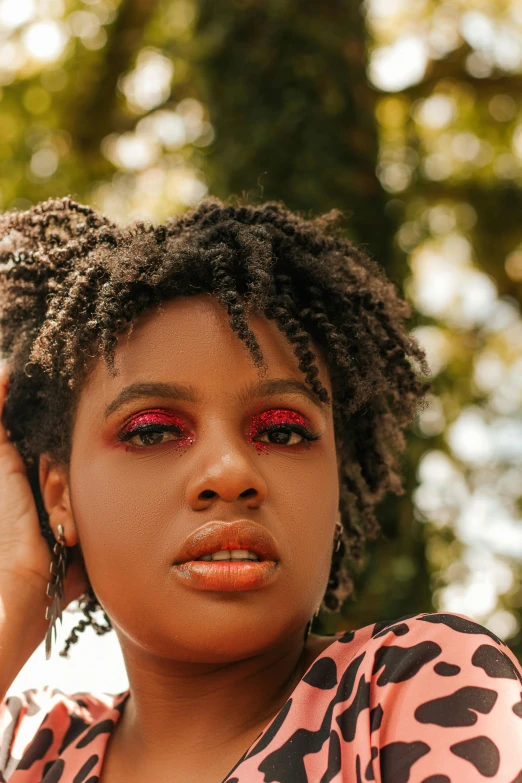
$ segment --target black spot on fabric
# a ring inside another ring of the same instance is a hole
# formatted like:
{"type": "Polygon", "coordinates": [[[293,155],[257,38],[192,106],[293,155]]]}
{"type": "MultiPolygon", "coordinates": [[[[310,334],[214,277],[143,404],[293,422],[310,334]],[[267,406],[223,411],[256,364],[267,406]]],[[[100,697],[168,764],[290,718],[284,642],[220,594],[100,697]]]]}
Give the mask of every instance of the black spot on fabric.
{"type": "Polygon", "coordinates": [[[417,721],[426,724],[433,724],[444,727],[472,726],[477,722],[476,711],[486,715],[491,711],[497,699],[498,693],[492,690],[473,686],[465,686],[452,694],[423,703],[415,711],[414,716],[417,721]]]}
{"type": "Polygon", "coordinates": [[[468,634],[485,635],[491,638],[499,644],[505,646],[500,639],[485,627],[470,620],[448,613],[441,613],[428,614],[418,618],[420,621],[435,624],[442,624],[459,633],[468,634]]]}
{"type": "Polygon", "coordinates": [[[80,740],[75,747],[80,749],[85,747],[91,743],[98,735],[105,733],[111,733],[113,730],[115,725],[114,721],[110,719],[105,720],[93,725],[89,730],[80,740]]]}
{"type": "Polygon", "coordinates": [[[522,768],[516,777],[511,783],[522,783],[522,768]]]}
{"type": "Polygon", "coordinates": [[[380,727],[382,721],[383,713],[383,707],[379,704],[370,711],[370,733],[372,733],[380,727]]]}
{"type": "MultiPolygon", "coordinates": [[[[315,731],[302,728],[297,729],[285,742],[260,761],[258,771],[264,774],[264,783],[309,783],[304,762],[304,757],[309,754],[318,753],[330,736],[333,712],[336,705],[349,700],[353,692],[358,671],[367,653],[363,652],[356,658],[352,660],[340,677],[335,695],[331,700],[323,715],[321,726],[315,731]]],[[[257,746],[248,756],[254,755],[257,751],[257,746]]]]}
{"type": "Polygon", "coordinates": [[[500,756],[497,746],[487,736],[480,736],[475,738],[463,741],[450,746],[450,751],[455,755],[468,761],[485,777],[493,777],[498,771],[500,760],[500,756]]]}
{"type": "MultiPolygon", "coordinates": [[[[231,775],[240,765],[247,757],[248,751],[250,749],[247,749],[240,759],[236,762],[234,766],[228,773],[225,783],[229,783],[229,780],[228,775],[231,775]]],[[[239,780],[236,778],[232,778],[234,779],[230,779],[230,783],[234,783],[232,782],[239,780]]],[[[260,736],[262,732],[257,736],[259,737],[260,736]]],[[[257,737],[256,740],[258,739],[257,737]]]]}
{"type": "Polygon", "coordinates": [[[380,755],[380,767],[382,783],[409,783],[411,769],[415,762],[430,751],[430,747],[426,743],[419,741],[415,741],[410,743],[404,742],[396,742],[388,744],[381,748],[380,755]]]}
{"type": "MultiPolygon", "coordinates": [[[[121,702],[113,708],[116,710],[121,714],[119,715],[123,714],[124,709],[130,697],[130,692],[128,692],[121,702]]],[[[121,696],[124,694],[122,693],[117,696],[121,696]]]]}
{"type": "Polygon", "coordinates": [[[97,775],[91,777],[85,782],[88,783],[99,783],[99,776],[95,776],[97,775]]]}
{"type": "Polygon", "coordinates": [[[65,763],[63,759],[57,759],[51,766],[49,770],[42,779],[42,783],[58,783],[62,778],[65,766],[65,763]]]}
{"type": "Polygon", "coordinates": [[[345,742],[352,742],[355,738],[357,722],[359,716],[362,711],[369,708],[370,692],[370,683],[366,682],[364,674],[360,678],[356,695],[351,705],[338,716],[336,717],[336,721],[340,728],[343,738],[345,742]]]}
{"type": "Polygon", "coordinates": [[[377,680],[377,686],[383,686],[389,683],[395,683],[402,682],[411,678],[417,674],[421,668],[438,656],[443,651],[439,645],[429,640],[410,647],[405,648],[396,646],[382,647],[376,651],[373,671],[374,675],[384,666],[384,670],[377,680]]]}
{"type": "Polygon", "coordinates": [[[359,755],[357,753],[356,760],[356,783],[362,783],[361,772],[361,760],[359,755]]]}
{"type": "Polygon", "coordinates": [[[445,775],[433,775],[429,777],[424,779],[421,783],[451,783],[451,781],[449,777],[445,775]]]}
{"type": "Polygon", "coordinates": [[[84,731],[88,728],[89,724],[82,718],[71,714],[69,717],[70,723],[57,754],[61,755],[67,746],[72,742],[84,731]]]}
{"type": "Polygon", "coordinates": [[[47,773],[52,768],[56,761],[56,759],[52,759],[45,764],[43,768],[43,771],[42,776],[43,774],[42,780],[44,779],[47,773]]]}
{"type": "MultiPolygon", "coordinates": [[[[512,708],[513,711],[516,716],[522,719],[522,701],[516,703],[512,708]]],[[[521,694],[521,700],[522,698],[522,692],[521,694]]]]}
{"type": "Polygon", "coordinates": [[[401,623],[396,625],[392,625],[388,627],[376,634],[375,634],[373,638],[380,638],[388,634],[388,633],[392,633],[397,636],[403,636],[410,632],[409,626],[405,623],[401,623]]]}
{"type": "Polygon", "coordinates": [[[338,774],[341,770],[341,746],[339,737],[336,732],[332,730],[330,736],[327,769],[321,778],[319,783],[330,783],[338,774]]]}
{"type": "Polygon", "coordinates": [[[497,648],[487,644],[482,644],[475,652],[472,658],[472,664],[477,667],[483,669],[489,677],[494,678],[510,679],[514,680],[518,679],[514,665],[507,655],[497,648]]]}
{"type": "Polygon", "coordinates": [[[384,621],[379,621],[375,623],[372,632],[372,639],[379,635],[384,629],[386,629],[395,624],[395,620],[390,621],[386,620],[384,621]]]}
{"type": "Polygon", "coordinates": [[[97,754],[92,754],[89,758],[82,766],[74,778],[72,783],[84,783],[87,776],[91,771],[98,761],[99,757],[97,754]]]}
{"type": "Polygon", "coordinates": [[[438,662],[434,667],[434,671],[441,676],[447,677],[448,676],[455,676],[461,671],[461,667],[457,665],[452,664],[445,662],[438,662]]]}
{"type": "Polygon", "coordinates": [[[365,774],[365,781],[374,781],[375,779],[373,768],[373,762],[377,757],[379,752],[377,747],[371,747],[371,758],[367,766],[365,774]]]}
{"type": "Polygon", "coordinates": [[[270,744],[281,728],[289,713],[293,700],[289,698],[277,715],[270,726],[260,740],[244,758],[250,758],[263,750],[270,744]]]}
{"type": "Polygon", "coordinates": [[[312,686],[324,690],[329,690],[334,688],[337,684],[337,668],[334,660],[330,657],[324,657],[315,661],[310,670],[303,678],[303,681],[312,686]]]}
{"type": "Polygon", "coordinates": [[[353,640],[355,636],[355,632],[353,631],[348,631],[342,635],[337,641],[341,643],[349,643],[353,640]]]}
{"type": "Polygon", "coordinates": [[[239,783],[239,778],[235,777],[233,778],[227,778],[227,781],[226,779],[225,783],[239,783]]]}
{"type": "Polygon", "coordinates": [[[372,632],[372,638],[374,638],[381,634],[381,632],[404,621],[416,616],[415,614],[411,614],[390,620],[386,620],[375,622],[372,632]]]}
{"type": "Polygon", "coordinates": [[[54,739],[54,734],[52,730],[47,728],[40,729],[24,753],[16,769],[28,770],[35,762],[44,758],[54,739]]]}

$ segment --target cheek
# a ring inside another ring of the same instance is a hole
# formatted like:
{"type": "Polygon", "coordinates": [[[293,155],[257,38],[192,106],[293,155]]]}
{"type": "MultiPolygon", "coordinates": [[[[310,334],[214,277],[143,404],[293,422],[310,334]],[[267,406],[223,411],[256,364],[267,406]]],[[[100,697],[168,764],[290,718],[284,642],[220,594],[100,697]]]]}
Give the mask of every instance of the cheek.
{"type": "Polygon", "coordinates": [[[336,459],[334,455],[332,460],[324,459],[313,473],[307,473],[306,482],[296,482],[291,491],[280,495],[280,501],[277,505],[279,518],[283,527],[287,529],[287,541],[289,570],[292,574],[293,589],[303,603],[313,606],[319,603],[325,590],[330,570],[335,522],[339,505],[339,485],[336,459]]]}
{"type": "Polygon", "coordinates": [[[139,574],[149,572],[152,566],[158,567],[158,560],[162,555],[166,562],[169,554],[161,544],[164,538],[165,528],[169,526],[176,511],[165,495],[154,481],[153,461],[148,462],[148,470],[142,465],[139,476],[130,474],[111,464],[111,458],[94,458],[77,464],[71,459],[71,503],[81,545],[93,589],[103,603],[109,597],[118,600],[118,595],[127,593],[140,583],[139,574]]]}

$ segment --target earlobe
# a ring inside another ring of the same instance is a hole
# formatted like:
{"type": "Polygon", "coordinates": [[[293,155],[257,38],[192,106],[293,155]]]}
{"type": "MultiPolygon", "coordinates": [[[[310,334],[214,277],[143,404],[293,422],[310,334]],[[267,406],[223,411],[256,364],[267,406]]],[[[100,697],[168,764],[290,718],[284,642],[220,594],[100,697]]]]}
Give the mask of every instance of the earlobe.
{"type": "Polygon", "coordinates": [[[45,455],[40,455],[39,470],[39,476],[40,488],[44,505],[49,516],[49,522],[57,538],[57,529],[60,523],[63,527],[68,548],[78,543],[78,538],[72,512],[67,472],[64,467],[53,462],[45,455]]]}

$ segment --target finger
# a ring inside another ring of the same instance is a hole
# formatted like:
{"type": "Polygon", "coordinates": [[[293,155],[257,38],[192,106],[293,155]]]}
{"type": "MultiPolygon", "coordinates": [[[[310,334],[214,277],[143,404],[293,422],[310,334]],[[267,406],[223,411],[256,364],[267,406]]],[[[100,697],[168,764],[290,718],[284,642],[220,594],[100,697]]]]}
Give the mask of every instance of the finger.
{"type": "Polygon", "coordinates": [[[1,421],[1,417],[7,392],[9,377],[9,367],[3,364],[0,368],[0,444],[8,442],[7,432],[1,421]]]}
{"type": "Polygon", "coordinates": [[[0,384],[3,386],[8,384],[9,378],[11,371],[11,363],[4,361],[0,363],[0,384]]]}

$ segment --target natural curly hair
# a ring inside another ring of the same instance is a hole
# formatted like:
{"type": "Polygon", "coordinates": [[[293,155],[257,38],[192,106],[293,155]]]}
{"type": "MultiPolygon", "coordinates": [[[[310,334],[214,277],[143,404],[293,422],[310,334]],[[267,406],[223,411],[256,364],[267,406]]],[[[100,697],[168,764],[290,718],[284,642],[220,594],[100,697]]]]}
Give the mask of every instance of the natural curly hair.
{"type": "MultiPolygon", "coordinates": [[[[343,237],[337,223],[342,214],[337,210],[308,220],[275,202],[252,206],[235,199],[234,205],[209,196],[195,208],[158,226],[139,221],[123,229],[91,208],[67,198],[48,200],[26,210],[0,214],[0,352],[12,367],[2,420],[24,461],[38,511],[42,533],[51,548],[55,541],[40,491],[38,472],[39,455],[44,453],[59,464],[69,465],[72,431],[79,394],[100,352],[111,375],[117,375],[113,358],[118,335],[131,328],[138,314],[164,300],[206,292],[214,294],[228,311],[231,327],[245,344],[260,373],[266,369],[259,344],[248,324],[248,314],[260,314],[274,321],[291,344],[307,383],[321,401],[332,405],[336,446],[339,457],[339,505],[343,530],[339,551],[333,551],[330,576],[321,608],[336,613],[352,590],[351,567],[361,562],[365,543],[379,531],[374,507],[388,491],[402,496],[400,453],[405,449],[404,431],[425,403],[425,395],[432,385],[418,378],[419,369],[429,375],[425,353],[404,325],[412,311],[377,263],[343,237]],[[332,386],[333,401],[319,380],[310,341],[323,352],[332,386]]],[[[85,618],[72,630],[61,656],[78,640],[76,633],[91,624],[99,636],[112,629],[111,623],[90,586],[79,602],[85,618]],[[97,624],[92,613],[102,610],[106,625],[97,624]]]]}

